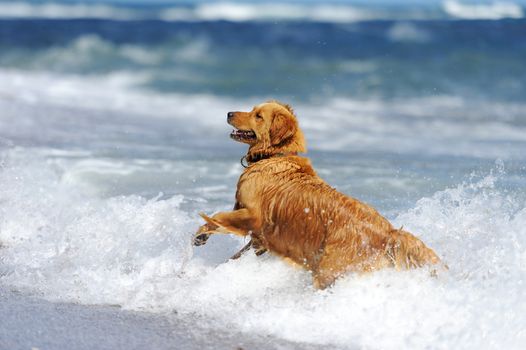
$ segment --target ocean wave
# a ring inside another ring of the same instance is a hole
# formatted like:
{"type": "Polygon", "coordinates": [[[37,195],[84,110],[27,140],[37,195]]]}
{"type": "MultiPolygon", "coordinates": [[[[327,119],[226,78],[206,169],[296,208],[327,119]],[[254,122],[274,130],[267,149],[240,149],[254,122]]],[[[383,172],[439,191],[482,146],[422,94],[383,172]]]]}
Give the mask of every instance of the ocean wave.
{"type": "Polygon", "coordinates": [[[21,2],[6,2],[0,4],[0,18],[40,18],[57,19],[94,18],[118,20],[126,20],[155,19],[167,21],[215,21],[219,20],[236,21],[269,20],[301,20],[331,22],[349,22],[382,18],[389,15],[386,13],[343,5],[320,5],[264,3],[233,3],[228,2],[199,4],[192,6],[166,7],[162,8],[148,7],[142,10],[135,8],[97,4],[33,4],[21,2]]]}
{"type": "Polygon", "coordinates": [[[11,101],[31,106],[46,106],[50,108],[70,108],[83,109],[88,116],[93,112],[98,112],[130,114],[147,119],[153,117],[177,120],[189,118],[198,113],[202,104],[208,105],[208,118],[202,121],[214,129],[223,122],[212,116],[217,115],[223,115],[231,106],[237,104],[232,99],[203,94],[188,95],[186,94],[156,93],[141,87],[144,82],[148,80],[149,76],[135,72],[116,72],[105,75],[81,76],[74,74],[57,74],[9,70],[0,70],[0,101],[11,101]]]}
{"type": "Polygon", "coordinates": [[[167,21],[188,20],[215,20],[242,21],[265,20],[282,20],[305,21],[328,22],[351,22],[383,18],[388,16],[387,14],[365,8],[360,8],[343,5],[311,5],[267,3],[210,3],[197,6],[191,13],[188,9],[173,8],[163,11],[159,18],[167,21]]]}
{"type": "Polygon", "coordinates": [[[388,101],[372,99],[362,100],[355,100],[340,98],[334,98],[320,106],[300,106],[301,123],[307,134],[311,145],[316,144],[316,149],[331,150],[351,149],[357,151],[381,150],[387,152],[393,149],[405,153],[421,153],[439,155],[470,156],[491,159],[499,158],[506,159],[519,157],[519,149],[514,150],[505,145],[496,148],[494,142],[505,139],[522,144],[526,141],[526,134],[522,126],[516,125],[514,120],[521,120],[526,106],[486,101],[472,105],[462,98],[454,96],[432,96],[434,97],[398,99],[388,101]]]}
{"type": "MultiPolygon", "coordinates": [[[[470,101],[462,97],[445,95],[422,98],[412,98],[385,100],[373,98],[357,99],[333,97],[322,102],[298,102],[293,104],[300,117],[300,122],[308,137],[310,147],[318,150],[391,151],[420,154],[466,156],[484,159],[517,159],[523,156],[522,148],[526,142],[526,135],[523,115],[526,107],[523,103],[500,102],[496,100],[470,101]]],[[[67,114],[69,109],[74,108],[80,116],[90,117],[94,112],[115,114],[115,121],[130,115],[142,122],[152,118],[165,118],[182,127],[186,126],[185,121],[192,120],[193,124],[206,126],[211,140],[219,140],[228,128],[222,117],[228,110],[243,110],[274,96],[263,96],[242,99],[205,94],[159,93],[143,88],[142,83],[149,78],[129,71],[99,76],[86,77],[71,75],[0,70],[0,102],[4,101],[4,118],[0,118],[0,127],[4,123],[14,123],[9,119],[10,111],[6,102],[31,106],[39,111],[43,109],[58,110],[58,115],[67,114]]],[[[19,116],[15,108],[13,112],[14,122],[23,125],[42,124],[39,113],[31,112],[19,116]]],[[[4,133],[27,130],[23,127],[14,129],[5,124],[4,133]]],[[[188,136],[197,131],[188,130],[188,136]]],[[[34,137],[28,133],[27,138],[34,137]]]]}
{"type": "Polygon", "coordinates": [[[490,4],[467,4],[454,0],[447,0],[443,2],[442,11],[432,6],[406,7],[402,6],[387,9],[377,6],[335,4],[289,3],[277,3],[209,2],[176,6],[149,6],[133,7],[122,4],[118,5],[78,3],[69,4],[65,3],[31,3],[20,1],[9,1],[0,3],[0,18],[85,19],[101,19],[122,21],[127,20],[159,20],[172,22],[185,21],[230,21],[235,22],[258,21],[301,21],[339,23],[348,23],[373,20],[427,20],[448,18],[482,19],[523,18],[523,10],[521,6],[515,3],[498,1],[490,4]]]}
{"type": "Polygon", "coordinates": [[[497,1],[490,4],[468,4],[453,0],[445,0],[443,4],[444,11],[452,17],[471,20],[483,19],[496,20],[507,18],[523,18],[524,14],[521,6],[517,4],[510,2],[497,1]]]}
{"type": "Polygon", "coordinates": [[[27,50],[23,48],[17,48],[3,51],[0,55],[0,66],[40,71],[45,74],[47,72],[60,72],[78,75],[83,74],[87,75],[107,72],[114,73],[134,70],[138,79],[144,78],[144,73],[149,73],[161,71],[166,75],[168,73],[177,75],[181,78],[183,70],[173,66],[188,65],[207,62],[211,49],[210,40],[204,36],[191,39],[182,39],[160,44],[140,43],[120,43],[93,33],[87,33],[76,36],[67,42],[43,47],[35,47],[31,55],[27,56],[27,50]]]}
{"type": "MultiPolygon", "coordinates": [[[[55,279],[55,286],[71,297],[72,289],[83,285],[87,293],[103,304],[109,295],[131,295],[118,284],[101,292],[88,280],[97,281],[101,276],[95,271],[105,271],[124,282],[126,277],[146,270],[153,270],[167,275],[179,272],[192,255],[189,238],[184,227],[190,222],[188,216],[178,210],[182,197],[178,195],[166,200],[146,199],[137,196],[117,197],[105,200],[87,196],[70,184],[57,177],[57,169],[34,157],[25,158],[32,166],[43,167],[37,174],[32,174],[31,167],[22,165],[16,151],[8,155],[2,153],[3,166],[1,171],[2,203],[6,200],[10,203],[0,208],[1,242],[9,248],[1,253],[1,280],[13,279],[20,282],[19,287],[32,289],[33,284],[42,287],[40,278],[52,271],[42,270],[43,265],[53,266],[70,277],[55,279]],[[24,250],[27,243],[41,247],[36,251],[24,250]],[[15,267],[23,261],[28,261],[21,269],[15,267]]],[[[128,283],[138,283],[128,278],[128,283]]]]}
{"type": "Polygon", "coordinates": [[[70,21],[25,21],[22,30],[18,21],[1,21],[0,64],[2,68],[82,76],[123,74],[135,75],[139,85],[159,92],[200,93],[239,97],[264,95],[274,90],[283,96],[298,96],[306,99],[342,95],[364,98],[374,96],[388,98],[437,94],[470,96],[476,98],[522,101],[526,85],[523,77],[526,71],[521,59],[526,48],[517,43],[522,34],[522,21],[506,21],[497,25],[494,21],[466,22],[454,21],[444,25],[428,21],[399,21],[371,22],[348,26],[313,23],[243,23],[221,22],[208,26],[191,23],[146,22],[139,25],[134,22],[70,21]],[[261,75],[261,67],[265,68],[265,78],[254,84],[252,80],[261,75]]]}
{"type": "Polygon", "coordinates": [[[32,18],[55,19],[70,19],[93,18],[119,20],[126,20],[139,19],[137,12],[129,9],[115,7],[110,5],[98,4],[88,4],[84,3],[72,4],[48,3],[30,3],[18,1],[19,2],[4,2],[0,3],[0,18],[32,18]]]}
{"type": "MultiPolygon", "coordinates": [[[[177,195],[166,199],[123,196],[104,199],[83,193],[81,189],[63,180],[64,168],[20,150],[1,153],[0,184],[0,239],[4,245],[1,251],[0,282],[4,285],[37,293],[47,299],[88,304],[117,304],[127,309],[166,313],[173,311],[190,320],[196,314],[210,319],[202,325],[216,330],[222,327],[249,333],[264,334],[296,341],[350,348],[357,347],[394,349],[405,348],[448,348],[485,347],[491,344],[519,350],[526,339],[522,327],[526,310],[523,281],[526,277],[526,206],[524,199],[501,188],[499,184],[506,172],[500,169],[418,201],[411,210],[401,213],[394,222],[415,232],[441,256],[451,269],[437,279],[430,278],[426,270],[398,272],[388,270],[364,276],[347,275],[328,291],[319,292],[312,289],[309,274],[291,267],[275,257],[247,255],[238,260],[224,263],[213,262],[203,251],[226,257],[230,252],[212,242],[200,249],[201,255],[194,256],[190,244],[190,237],[198,222],[196,213],[183,210],[180,204],[188,198],[177,195]]],[[[242,246],[243,242],[237,239],[232,245],[242,246]]]]}
{"type": "Polygon", "coordinates": [[[115,20],[143,20],[184,21],[215,21],[222,20],[238,22],[251,21],[304,21],[342,23],[346,23],[369,20],[396,19],[420,19],[441,17],[441,13],[428,9],[401,9],[394,11],[388,11],[377,7],[363,6],[352,6],[343,4],[281,3],[271,3],[209,2],[180,6],[154,6],[132,7],[97,4],[31,3],[20,2],[0,2],[0,18],[31,18],[66,19],[93,18],[115,20]]]}

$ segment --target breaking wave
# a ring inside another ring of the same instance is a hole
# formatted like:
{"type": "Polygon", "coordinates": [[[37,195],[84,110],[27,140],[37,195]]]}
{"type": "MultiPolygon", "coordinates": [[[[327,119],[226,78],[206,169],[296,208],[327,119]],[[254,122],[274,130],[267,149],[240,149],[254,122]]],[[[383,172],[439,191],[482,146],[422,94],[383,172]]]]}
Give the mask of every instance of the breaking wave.
{"type": "Polygon", "coordinates": [[[230,21],[235,22],[258,21],[303,21],[337,23],[348,23],[372,20],[416,20],[452,18],[479,19],[523,18],[523,10],[521,6],[508,2],[497,2],[482,5],[466,4],[453,0],[448,0],[443,3],[442,9],[433,6],[393,7],[388,10],[373,6],[359,5],[348,5],[340,3],[317,4],[305,3],[267,3],[219,2],[189,3],[177,6],[169,6],[156,4],[148,6],[135,6],[79,3],[31,3],[16,1],[8,1],[0,3],[0,18],[80,19],[101,19],[122,21],[131,20],[159,20],[172,22],[185,21],[230,21]]]}
{"type": "MultiPolygon", "coordinates": [[[[210,327],[217,328],[219,323],[246,332],[269,334],[289,340],[346,347],[413,348],[452,348],[505,346],[519,349],[526,339],[523,326],[526,307],[523,282],[526,277],[526,210],[524,193],[509,193],[499,185],[503,169],[420,199],[413,208],[398,215],[394,222],[416,233],[442,257],[451,269],[435,280],[423,270],[397,272],[388,270],[365,276],[345,276],[332,289],[321,292],[312,290],[309,273],[294,268],[271,256],[255,257],[251,253],[238,260],[221,263],[207,257],[206,250],[216,250],[215,255],[227,257],[230,252],[214,243],[227,237],[215,238],[194,257],[189,239],[198,222],[196,213],[185,211],[180,204],[189,199],[179,195],[164,199],[129,196],[102,198],[83,193],[79,184],[73,186],[63,178],[67,172],[56,163],[37,158],[19,150],[3,151],[0,178],[0,239],[4,245],[0,255],[2,269],[0,280],[3,284],[40,294],[48,299],[93,304],[117,304],[128,309],[165,313],[175,311],[186,317],[197,314],[209,317],[210,327]]],[[[240,246],[243,242],[230,240],[231,245],[240,246]]]]}
{"type": "Polygon", "coordinates": [[[183,20],[220,20],[239,21],[272,20],[311,21],[318,22],[352,22],[384,18],[388,18],[387,13],[383,13],[369,9],[353,7],[346,5],[316,5],[312,4],[308,5],[296,4],[260,3],[256,4],[244,3],[210,3],[197,6],[191,11],[187,9],[175,8],[164,10],[160,16],[161,19],[170,21],[183,20]]]}
{"type": "Polygon", "coordinates": [[[0,5],[0,18],[32,18],[55,19],[71,19],[92,18],[122,20],[140,19],[139,14],[132,10],[101,4],[85,4],[80,3],[76,4],[45,3],[7,2],[2,2],[0,5]]]}
{"type": "Polygon", "coordinates": [[[297,21],[302,20],[328,22],[351,22],[374,19],[389,18],[389,14],[385,12],[373,11],[372,9],[352,7],[347,5],[330,5],[259,3],[239,3],[231,2],[209,3],[172,7],[144,7],[140,8],[94,4],[62,4],[54,3],[32,4],[20,2],[5,2],[0,5],[0,18],[32,18],[65,19],[92,18],[118,20],[146,20],[151,19],[169,21],[215,21],[219,20],[236,21],[271,20],[286,20],[297,21]]]}
{"type": "MultiPolygon", "coordinates": [[[[325,151],[348,150],[359,152],[381,151],[389,152],[395,149],[397,153],[478,157],[482,159],[516,159],[522,157],[526,136],[523,118],[526,107],[523,103],[511,103],[492,100],[484,101],[469,101],[463,97],[445,95],[432,97],[385,100],[376,98],[360,99],[334,97],[321,103],[294,103],[302,126],[308,137],[311,148],[325,151]]],[[[143,124],[151,117],[165,118],[177,124],[181,130],[189,129],[183,120],[191,120],[208,128],[210,142],[221,140],[228,128],[222,116],[230,109],[246,109],[261,102],[266,97],[259,97],[238,99],[205,94],[156,93],[141,86],[145,79],[144,75],[128,72],[115,72],[104,76],[81,77],[73,75],[0,70],[0,102],[6,118],[0,122],[5,134],[20,133],[27,129],[26,125],[41,124],[40,114],[33,112],[21,115],[7,105],[12,104],[40,104],[51,111],[57,108],[74,108],[83,110],[78,119],[96,112],[109,112],[137,116],[143,124]],[[194,120],[197,113],[202,117],[198,120],[194,120]]],[[[77,135],[80,130],[66,130],[70,135],[77,135]]],[[[119,127],[118,115],[114,115],[115,127],[119,127]]],[[[27,139],[36,137],[28,134],[27,139]]],[[[57,124],[49,124],[55,129],[57,124]]],[[[188,130],[189,134],[196,131],[188,130]]]]}
{"type": "Polygon", "coordinates": [[[447,0],[443,2],[442,9],[433,6],[403,7],[393,7],[388,10],[373,6],[357,5],[352,6],[339,3],[327,4],[293,3],[277,3],[209,2],[176,6],[163,6],[158,4],[149,6],[136,6],[79,3],[31,3],[16,1],[8,1],[0,3],[0,18],[80,19],[100,19],[121,21],[134,20],[159,20],[171,22],[186,21],[190,22],[201,21],[230,21],[235,22],[258,21],[303,21],[337,23],[348,23],[372,20],[416,20],[458,18],[469,20],[484,19],[523,18],[524,10],[520,5],[510,2],[497,1],[489,4],[468,4],[453,0],[447,0]]]}
{"type": "Polygon", "coordinates": [[[491,20],[497,20],[505,18],[523,18],[523,9],[520,5],[510,2],[498,1],[488,4],[468,4],[453,0],[446,0],[443,4],[444,11],[452,17],[470,20],[476,20],[478,19],[482,20],[486,19],[491,20]]]}

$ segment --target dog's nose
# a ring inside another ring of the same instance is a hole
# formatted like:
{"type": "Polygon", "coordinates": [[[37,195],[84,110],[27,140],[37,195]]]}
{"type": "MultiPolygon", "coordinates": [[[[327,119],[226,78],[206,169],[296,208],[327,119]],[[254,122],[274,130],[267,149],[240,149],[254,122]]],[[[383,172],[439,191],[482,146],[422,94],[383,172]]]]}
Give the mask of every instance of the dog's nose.
{"type": "Polygon", "coordinates": [[[228,112],[227,115],[227,121],[230,121],[234,116],[234,112],[228,112]]]}

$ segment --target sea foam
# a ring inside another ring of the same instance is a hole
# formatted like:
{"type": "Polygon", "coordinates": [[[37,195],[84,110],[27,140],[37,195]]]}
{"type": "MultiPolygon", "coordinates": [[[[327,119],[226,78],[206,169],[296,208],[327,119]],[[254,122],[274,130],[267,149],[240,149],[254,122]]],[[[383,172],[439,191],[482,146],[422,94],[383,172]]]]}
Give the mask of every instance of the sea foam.
{"type": "Polygon", "coordinates": [[[264,3],[221,2],[217,3],[211,2],[198,3],[188,6],[147,6],[137,7],[121,5],[49,3],[28,3],[8,1],[0,4],[0,18],[27,18],[70,19],[91,18],[114,20],[152,20],[175,21],[218,21],[223,20],[236,22],[255,21],[304,21],[338,23],[346,23],[377,19],[390,19],[395,18],[410,19],[427,18],[437,16],[431,11],[399,11],[394,14],[375,8],[364,6],[351,6],[344,4],[280,3],[276,2],[264,3]]]}
{"type": "Polygon", "coordinates": [[[164,200],[142,198],[137,196],[115,197],[107,199],[86,196],[68,181],[63,181],[61,169],[43,160],[36,160],[31,156],[20,158],[15,155],[19,153],[14,151],[8,155],[4,154],[3,167],[0,177],[1,197],[0,219],[1,225],[0,240],[5,248],[0,256],[3,282],[12,282],[19,287],[34,290],[50,297],[55,296],[69,300],[84,300],[79,291],[90,299],[90,303],[106,303],[109,299],[132,298],[133,286],[152,271],[162,275],[175,275],[181,272],[183,266],[191,258],[190,239],[187,233],[189,217],[178,209],[183,197],[177,196],[164,200]],[[117,282],[100,286],[103,280],[117,282]]]}
{"type": "Polygon", "coordinates": [[[486,19],[493,20],[499,20],[505,18],[523,18],[523,10],[521,6],[512,2],[501,1],[497,1],[487,4],[468,4],[452,0],[445,0],[443,4],[444,11],[453,17],[469,20],[482,20],[486,19]]]}
{"type": "Polygon", "coordinates": [[[133,11],[108,5],[98,4],[71,4],[49,3],[33,3],[8,1],[0,4],[0,18],[35,18],[58,19],[66,18],[68,19],[91,18],[122,20],[129,20],[137,18],[133,11]]]}
{"type": "MultiPolygon", "coordinates": [[[[205,255],[193,256],[190,242],[191,234],[199,223],[195,213],[181,210],[182,196],[146,199],[136,196],[103,198],[83,193],[80,188],[63,181],[64,170],[55,163],[36,158],[20,150],[4,151],[0,181],[0,239],[5,247],[1,251],[1,284],[35,293],[52,300],[71,301],[87,304],[117,304],[128,309],[165,313],[176,311],[182,317],[190,319],[196,314],[208,318],[209,328],[234,328],[240,331],[274,336],[290,340],[350,348],[356,347],[396,349],[401,348],[520,348],[526,339],[525,325],[526,303],[524,299],[526,272],[526,211],[524,193],[509,193],[498,184],[506,173],[498,169],[491,174],[477,177],[418,201],[413,208],[398,215],[393,222],[417,234],[439,254],[449,266],[449,270],[432,279],[426,269],[399,272],[387,270],[364,276],[349,275],[341,279],[331,289],[320,291],[313,290],[309,273],[289,266],[278,258],[268,255],[257,257],[250,253],[235,261],[211,262],[205,255]]],[[[211,243],[195,251],[219,248],[211,243]]],[[[223,241],[227,237],[213,237],[223,241]]]]}
{"type": "MultiPolygon", "coordinates": [[[[293,104],[308,140],[310,149],[329,151],[351,150],[359,152],[374,151],[439,155],[467,156],[485,159],[521,159],[526,141],[526,127],[522,122],[526,105],[522,103],[504,102],[497,100],[479,100],[471,101],[463,97],[450,95],[437,95],[428,97],[385,100],[378,98],[358,99],[333,97],[320,103],[303,103],[293,104]]],[[[10,112],[9,104],[14,102],[20,108],[19,104],[81,109],[87,113],[78,113],[78,121],[96,112],[135,116],[144,121],[154,118],[162,118],[184,128],[188,119],[207,128],[210,138],[223,140],[229,129],[224,116],[227,110],[248,110],[269,97],[238,99],[207,94],[160,93],[140,87],[147,79],[140,74],[129,72],[116,72],[101,76],[80,77],[73,74],[35,73],[13,70],[0,70],[0,101],[6,118],[0,118],[0,124],[6,132],[19,132],[26,129],[31,133],[30,125],[47,123],[55,117],[52,112],[45,121],[38,115],[20,113],[16,109],[10,112]],[[12,125],[22,124],[16,128],[12,125]]],[[[122,129],[121,122],[115,122],[114,128],[122,129]]],[[[53,131],[58,127],[52,123],[53,131]]],[[[131,117],[126,122],[131,124],[131,117]]],[[[196,131],[188,130],[188,134],[196,131]]]]}
{"type": "Polygon", "coordinates": [[[524,14],[522,7],[512,2],[500,1],[483,4],[473,4],[465,3],[454,0],[445,0],[442,5],[443,12],[438,10],[433,6],[427,7],[423,6],[415,7],[407,6],[393,7],[390,12],[373,6],[355,5],[351,6],[343,3],[313,4],[309,2],[304,3],[296,2],[283,3],[273,2],[265,3],[251,2],[206,2],[180,6],[144,6],[136,7],[123,4],[117,5],[79,3],[75,4],[59,3],[32,3],[16,1],[8,1],[0,3],[0,18],[31,18],[54,19],[98,19],[122,21],[135,20],[159,20],[172,22],[185,21],[229,21],[236,22],[259,21],[302,21],[336,23],[349,23],[372,20],[407,20],[442,19],[446,15],[452,18],[459,18],[467,20],[515,18],[522,18],[524,14]]]}

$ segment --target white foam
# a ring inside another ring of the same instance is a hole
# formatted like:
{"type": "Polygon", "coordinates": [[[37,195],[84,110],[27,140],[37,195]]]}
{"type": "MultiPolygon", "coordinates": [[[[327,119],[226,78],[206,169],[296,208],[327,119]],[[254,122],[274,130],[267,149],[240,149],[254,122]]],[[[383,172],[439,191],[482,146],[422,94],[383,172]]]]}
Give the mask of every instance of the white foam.
{"type": "MultiPolygon", "coordinates": [[[[100,4],[77,3],[73,4],[63,3],[30,3],[19,1],[8,1],[0,3],[0,18],[33,18],[56,19],[76,19],[89,18],[115,20],[142,20],[157,19],[167,21],[211,21],[224,20],[237,22],[256,21],[303,21],[337,23],[348,23],[371,20],[382,20],[386,19],[407,20],[433,19],[444,17],[432,8],[415,9],[411,7],[403,8],[399,11],[388,11],[368,6],[347,5],[342,3],[324,4],[264,2],[249,3],[237,2],[210,2],[198,3],[191,6],[178,6],[142,9],[130,7],[100,4]]],[[[449,16],[465,19],[486,19],[523,18],[523,10],[520,5],[510,2],[497,1],[489,4],[468,4],[453,0],[445,0],[442,5],[443,9],[449,16]]]]}
{"type": "Polygon", "coordinates": [[[366,100],[356,100],[335,98],[319,106],[299,106],[296,110],[301,117],[300,122],[306,132],[309,145],[325,150],[340,150],[344,149],[368,151],[377,150],[427,154],[469,156],[494,159],[498,158],[507,159],[521,156],[522,151],[509,143],[504,143],[499,147],[495,147],[495,143],[504,140],[513,140],[522,146],[526,141],[526,128],[509,121],[522,116],[526,107],[521,104],[481,101],[473,108],[468,108],[465,100],[455,96],[435,96],[424,98],[414,98],[388,101],[372,99],[366,100]]]}
{"type": "Polygon", "coordinates": [[[197,3],[190,6],[165,6],[157,8],[139,8],[98,4],[36,3],[31,3],[12,1],[0,3],[0,18],[31,18],[64,19],[94,18],[116,20],[128,20],[157,19],[167,21],[212,21],[223,20],[239,22],[254,21],[304,21],[338,23],[347,23],[367,20],[382,19],[412,19],[433,18],[438,15],[432,11],[415,11],[411,9],[394,13],[366,6],[353,6],[341,3],[329,4],[296,3],[264,2],[247,3],[239,2],[209,2],[197,3]]]}
{"type": "Polygon", "coordinates": [[[387,14],[375,13],[370,10],[352,7],[347,5],[329,5],[262,3],[239,3],[233,2],[203,3],[190,7],[166,7],[159,10],[151,9],[147,11],[126,7],[118,7],[100,4],[67,4],[51,3],[33,4],[21,2],[5,2],[0,5],[0,18],[39,18],[58,19],[93,18],[119,20],[148,19],[159,19],[167,21],[214,21],[219,20],[238,21],[269,20],[301,20],[335,22],[348,22],[372,19],[385,16],[387,14]]]}
{"type": "Polygon", "coordinates": [[[91,18],[125,20],[133,19],[137,18],[133,11],[122,8],[116,8],[110,5],[98,4],[84,4],[80,3],[74,4],[46,3],[30,3],[18,1],[16,2],[4,2],[0,3],[0,18],[27,18],[68,19],[91,18]]]}
{"type": "Polygon", "coordinates": [[[130,297],[133,292],[129,287],[141,282],[134,278],[150,274],[152,270],[161,275],[173,275],[179,273],[192,255],[188,231],[189,217],[178,209],[183,199],[180,195],[166,200],[147,199],[136,196],[118,197],[103,199],[87,195],[80,190],[81,186],[74,186],[68,181],[61,181],[63,170],[41,159],[34,157],[23,151],[14,151],[3,155],[3,168],[0,174],[1,200],[0,216],[1,220],[0,241],[8,248],[2,251],[2,281],[11,281],[19,287],[39,291],[49,296],[60,290],[61,298],[84,299],[74,291],[79,288],[92,298],[92,303],[105,303],[110,296],[130,297]],[[107,278],[119,282],[102,287],[100,283],[107,278]]]}
{"type": "MultiPolygon", "coordinates": [[[[503,348],[519,349],[526,340],[524,329],[526,310],[525,300],[526,212],[524,198],[504,192],[496,186],[501,176],[497,173],[437,193],[431,197],[421,199],[413,209],[399,215],[394,222],[416,233],[442,256],[451,269],[437,279],[431,278],[425,269],[405,272],[386,271],[364,276],[346,276],[331,289],[321,292],[312,289],[309,274],[270,256],[256,257],[252,254],[226,263],[214,262],[205,255],[192,258],[189,238],[199,221],[180,209],[180,195],[166,200],[148,199],[132,196],[103,199],[85,193],[61,180],[64,170],[22,150],[2,154],[4,160],[0,175],[0,240],[7,246],[1,250],[0,281],[4,284],[37,292],[48,299],[93,304],[119,304],[126,308],[164,313],[174,310],[190,319],[195,313],[207,317],[213,330],[222,327],[298,341],[349,348],[503,348]]],[[[219,247],[212,242],[195,250],[199,253],[219,247]]],[[[223,249],[216,253],[225,257],[230,253],[223,249]]],[[[227,240],[225,236],[213,238],[218,241],[227,240]]]]}
{"type": "Polygon", "coordinates": [[[443,3],[443,8],[445,12],[454,17],[464,19],[482,19],[497,20],[505,18],[523,18],[523,10],[521,6],[512,2],[496,1],[489,4],[468,4],[453,0],[445,0],[443,3]]]}
{"type": "Polygon", "coordinates": [[[234,107],[240,104],[228,98],[220,98],[210,95],[159,94],[149,90],[138,87],[149,78],[139,72],[116,72],[107,74],[103,76],[85,76],[39,72],[32,72],[0,69],[0,100],[13,101],[31,105],[52,106],[84,109],[90,111],[118,112],[124,114],[142,115],[144,118],[153,117],[180,119],[192,118],[196,113],[202,113],[202,104],[208,105],[207,116],[209,117],[205,122],[212,127],[224,126],[224,120],[216,116],[223,115],[234,107]]]}
{"type": "Polygon", "coordinates": [[[352,22],[377,18],[379,14],[369,10],[357,8],[346,5],[306,5],[290,3],[245,3],[222,2],[218,3],[208,3],[202,4],[196,7],[193,13],[189,13],[187,9],[176,8],[165,10],[160,17],[165,20],[179,20],[186,17],[187,19],[192,18],[196,20],[224,20],[240,22],[259,20],[302,20],[328,22],[352,22]]]}
{"type": "MultiPolygon", "coordinates": [[[[440,155],[466,156],[490,159],[515,159],[523,156],[523,148],[526,143],[526,126],[520,123],[526,109],[526,104],[487,100],[469,101],[459,96],[432,96],[434,97],[391,100],[371,99],[361,100],[337,97],[326,100],[321,104],[294,104],[300,123],[306,134],[310,149],[329,150],[378,151],[440,155]]],[[[183,126],[187,120],[204,125],[218,137],[229,130],[223,116],[229,110],[248,110],[266,98],[237,99],[203,94],[191,95],[171,93],[163,94],[137,87],[146,78],[135,72],[122,72],[109,74],[105,76],[80,76],[0,70],[0,104],[5,100],[29,105],[40,111],[48,106],[82,109],[87,112],[78,117],[89,117],[91,111],[114,112],[123,115],[133,115],[141,119],[156,118],[169,118],[183,126]],[[195,119],[197,113],[201,118],[195,119]]],[[[4,106],[4,118],[0,118],[0,126],[4,126],[4,130],[28,130],[29,125],[41,123],[40,113],[19,115],[14,121],[8,115],[18,115],[16,109],[9,113],[9,109],[4,106]],[[22,125],[18,128],[9,128],[13,123],[22,125]]],[[[357,68],[352,61],[350,69],[375,69],[362,61],[357,68]]],[[[49,123],[54,116],[49,116],[49,123]]]]}

